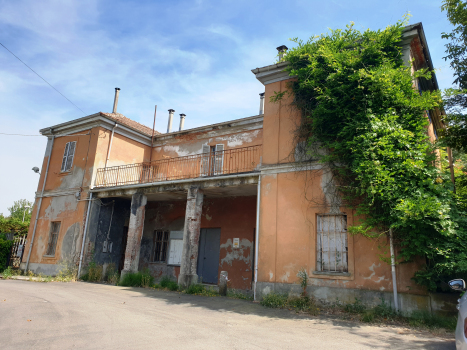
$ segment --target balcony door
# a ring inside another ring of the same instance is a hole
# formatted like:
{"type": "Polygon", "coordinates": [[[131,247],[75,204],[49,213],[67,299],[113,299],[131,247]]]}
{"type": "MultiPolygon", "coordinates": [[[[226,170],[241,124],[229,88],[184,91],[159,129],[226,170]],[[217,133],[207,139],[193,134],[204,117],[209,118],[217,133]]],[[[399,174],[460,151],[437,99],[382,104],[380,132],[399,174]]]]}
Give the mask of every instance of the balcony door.
{"type": "Polygon", "coordinates": [[[201,161],[201,176],[206,176],[221,175],[223,174],[224,152],[224,144],[218,144],[214,146],[203,145],[202,150],[203,155],[201,161]]]}

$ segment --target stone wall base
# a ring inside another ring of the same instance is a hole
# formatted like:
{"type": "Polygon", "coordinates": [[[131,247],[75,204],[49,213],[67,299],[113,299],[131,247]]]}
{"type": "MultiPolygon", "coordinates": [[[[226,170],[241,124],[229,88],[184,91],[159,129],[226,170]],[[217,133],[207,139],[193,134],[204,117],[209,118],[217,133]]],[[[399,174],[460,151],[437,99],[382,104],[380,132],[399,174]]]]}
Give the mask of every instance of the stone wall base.
{"type": "MultiPolygon", "coordinates": [[[[59,273],[61,266],[58,264],[51,264],[35,263],[31,263],[30,261],[29,266],[29,270],[36,274],[41,274],[49,276],[55,276],[59,273]]],[[[20,269],[24,271],[26,266],[26,263],[22,262],[20,265],[20,269]]]]}
{"type": "MultiPolygon", "coordinates": [[[[318,301],[323,304],[341,303],[343,304],[354,303],[357,298],[368,307],[372,307],[381,304],[382,300],[393,307],[394,301],[392,292],[356,289],[351,289],[332,287],[326,287],[308,286],[307,290],[309,295],[314,297],[318,301]]],[[[420,295],[404,293],[398,293],[398,301],[400,310],[407,315],[414,311],[422,311],[429,312],[441,315],[457,315],[456,303],[461,294],[439,293],[429,293],[425,295],[420,295]]],[[[261,300],[262,297],[272,292],[291,295],[300,295],[302,291],[301,287],[297,284],[257,282],[257,300],[261,300]]]]}

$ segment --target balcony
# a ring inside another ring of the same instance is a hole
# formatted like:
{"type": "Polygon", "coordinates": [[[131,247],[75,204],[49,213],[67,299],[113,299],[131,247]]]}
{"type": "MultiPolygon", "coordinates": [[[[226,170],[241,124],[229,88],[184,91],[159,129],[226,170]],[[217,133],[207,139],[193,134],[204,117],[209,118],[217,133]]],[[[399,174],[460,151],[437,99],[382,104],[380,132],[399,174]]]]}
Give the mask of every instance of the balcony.
{"type": "Polygon", "coordinates": [[[98,169],[94,187],[111,187],[136,184],[155,183],[163,181],[170,181],[204,177],[221,176],[226,175],[255,172],[259,171],[260,162],[262,153],[262,145],[253,146],[226,150],[212,150],[208,152],[195,155],[165,159],[148,162],[103,168],[98,169]]]}

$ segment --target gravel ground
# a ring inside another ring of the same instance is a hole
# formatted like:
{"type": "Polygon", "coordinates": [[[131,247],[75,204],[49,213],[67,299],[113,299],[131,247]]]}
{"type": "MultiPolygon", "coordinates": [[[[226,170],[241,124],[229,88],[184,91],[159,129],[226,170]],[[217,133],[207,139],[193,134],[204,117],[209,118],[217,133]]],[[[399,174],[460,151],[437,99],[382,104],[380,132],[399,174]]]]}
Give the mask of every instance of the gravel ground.
{"type": "Polygon", "coordinates": [[[14,280],[0,280],[0,349],[15,349],[32,348],[36,349],[75,348],[98,349],[135,349],[146,348],[171,349],[368,349],[455,349],[454,339],[393,327],[381,327],[325,317],[309,317],[295,314],[287,310],[268,309],[251,302],[227,298],[195,296],[149,289],[120,287],[80,282],[70,283],[45,283],[14,280]]]}

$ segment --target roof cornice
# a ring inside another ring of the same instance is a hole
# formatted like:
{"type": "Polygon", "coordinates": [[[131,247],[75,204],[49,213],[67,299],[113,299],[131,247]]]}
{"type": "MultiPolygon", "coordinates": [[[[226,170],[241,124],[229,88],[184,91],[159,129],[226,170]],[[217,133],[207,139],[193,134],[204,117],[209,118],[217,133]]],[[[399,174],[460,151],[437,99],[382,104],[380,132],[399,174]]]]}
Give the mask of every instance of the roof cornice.
{"type": "Polygon", "coordinates": [[[115,133],[124,136],[141,143],[150,146],[151,144],[151,137],[141,132],[126,125],[121,124],[99,112],[91,115],[60,124],[50,127],[41,129],[40,133],[45,136],[54,136],[58,137],[73,134],[96,127],[101,127],[105,129],[112,130],[116,123],[119,126],[115,129],[115,133]]]}

